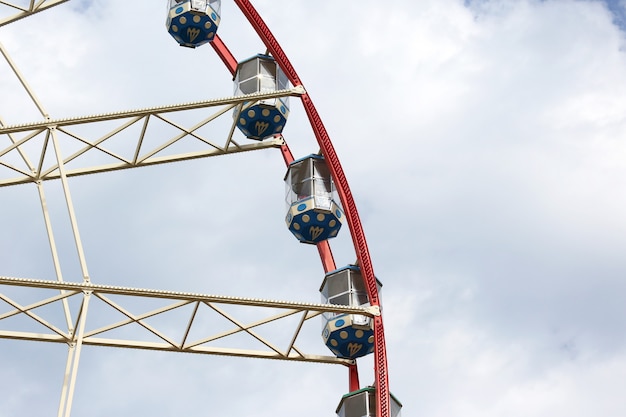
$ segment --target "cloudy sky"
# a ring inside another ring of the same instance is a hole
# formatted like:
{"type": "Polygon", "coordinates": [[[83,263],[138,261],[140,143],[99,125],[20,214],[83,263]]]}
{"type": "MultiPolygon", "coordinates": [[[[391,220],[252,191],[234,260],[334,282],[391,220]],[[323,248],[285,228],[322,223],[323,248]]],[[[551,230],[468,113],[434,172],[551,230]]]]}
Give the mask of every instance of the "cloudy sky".
{"type": "MultiPolygon", "coordinates": [[[[382,282],[391,392],[404,404],[403,416],[438,417],[623,417],[626,413],[623,388],[626,375],[626,4],[625,0],[442,0],[344,1],[260,0],[253,2],[283,46],[321,114],[348,177],[366,233],[376,275],[382,282]]],[[[271,150],[71,179],[70,183],[91,277],[95,283],[299,301],[316,302],[323,273],[314,247],[298,244],[284,226],[284,166],[279,152],[271,150]]],[[[0,39],[51,116],[57,118],[185,102],[232,95],[232,78],[208,45],[195,50],[180,48],[164,29],[166,4],[152,0],[74,1],[0,29],[0,39]]],[[[162,416],[225,414],[244,417],[273,415],[332,416],[341,396],[347,392],[347,370],[340,366],[148,352],[86,347],[81,360],[73,416],[147,415],[162,416]]],[[[67,350],[65,346],[0,340],[0,417],[56,414],[67,350]]],[[[0,276],[54,279],[37,192],[31,185],[0,189],[0,276]]],[[[219,34],[239,60],[265,50],[232,2],[224,0],[219,34]]],[[[1,115],[6,125],[42,119],[4,62],[0,60],[1,115]]],[[[80,279],[58,182],[45,184],[67,281],[80,279]]],[[[296,158],[319,150],[300,104],[292,99],[292,112],[284,134],[296,158]]],[[[347,229],[332,244],[338,266],[355,261],[347,229]]],[[[362,386],[373,382],[371,357],[359,362],[362,386]]],[[[318,353],[327,355],[320,337],[318,353]]]]}

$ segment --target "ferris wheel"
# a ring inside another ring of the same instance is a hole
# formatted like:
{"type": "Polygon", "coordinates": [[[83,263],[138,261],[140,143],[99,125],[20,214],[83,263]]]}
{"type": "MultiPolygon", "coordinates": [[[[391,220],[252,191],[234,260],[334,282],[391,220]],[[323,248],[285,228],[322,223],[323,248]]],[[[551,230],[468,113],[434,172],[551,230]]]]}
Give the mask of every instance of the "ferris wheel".
{"type": "MultiPolygon", "coordinates": [[[[212,48],[233,78],[223,80],[234,84],[234,96],[186,103],[58,119],[50,115],[1,41],[0,53],[41,116],[35,121],[17,124],[0,118],[0,188],[36,187],[55,280],[8,276],[0,269],[0,339],[46,342],[69,346],[57,416],[69,417],[79,377],[78,372],[83,347],[96,346],[332,364],[346,367],[349,393],[338,393],[340,401],[336,411],[340,417],[399,417],[401,405],[390,392],[380,284],[376,277],[356,205],[333,143],[300,77],[272,32],[249,0],[232,0],[265,47],[263,51],[252,51],[245,57],[236,59],[218,33],[222,17],[220,0],[168,0],[164,27],[178,45],[205,53],[212,48]],[[92,276],[69,182],[71,178],[218,156],[234,157],[251,151],[280,152],[285,165],[285,225],[296,242],[316,247],[325,274],[320,285],[321,304],[212,295],[100,284],[92,276]],[[75,270],[67,271],[61,264],[54,221],[48,207],[46,184],[58,183],[67,209],[67,234],[71,236],[77,262],[75,270]],[[293,155],[283,131],[292,112],[299,111],[293,103],[301,103],[316,145],[307,155],[293,155]],[[308,353],[299,342],[309,322],[322,321],[320,340],[332,354],[308,353]],[[341,233],[350,235],[356,261],[347,265],[336,265],[331,248],[332,239],[341,233]],[[289,319],[288,344],[278,343],[257,331],[261,326],[289,319]],[[152,323],[155,318],[184,309],[176,338],[152,323]],[[228,321],[230,328],[198,330],[200,317],[208,311],[228,321]],[[374,379],[371,385],[361,385],[357,361],[372,354],[374,379]],[[214,344],[240,334],[254,340],[255,348],[214,344]],[[153,340],[134,339],[131,332],[120,336],[120,331],[132,325],[149,332],[153,340]],[[253,318],[243,321],[231,313],[231,306],[254,309],[253,318]],[[159,308],[146,308],[138,314],[127,305],[146,306],[151,299],[161,301],[159,308]],[[2,325],[17,318],[23,328],[2,325]],[[89,129],[96,125],[107,125],[106,131],[89,129]],[[190,122],[186,114],[202,115],[190,122]],[[125,146],[118,146],[122,135],[125,146]]],[[[62,4],[70,0],[42,0],[19,4],[2,2],[8,13],[0,19],[1,27],[62,4]]]]}

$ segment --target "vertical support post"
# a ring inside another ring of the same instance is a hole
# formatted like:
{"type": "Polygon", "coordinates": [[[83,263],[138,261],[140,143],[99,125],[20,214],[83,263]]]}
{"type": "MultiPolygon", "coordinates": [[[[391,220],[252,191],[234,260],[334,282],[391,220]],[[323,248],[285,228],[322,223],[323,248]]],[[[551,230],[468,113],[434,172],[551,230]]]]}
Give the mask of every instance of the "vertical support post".
{"type": "Polygon", "coordinates": [[[78,332],[73,335],[72,341],[69,346],[67,363],[64,378],[59,408],[57,417],[70,417],[77,376],[78,369],[83,342],[85,327],[89,302],[92,292],[87,290],[84,294],[81,308],[76,325],[78,332]]]}
{"type": "Polygon", "coordinates": [[[61,397],[58,410],[57,417],[63,417],[67,402],[67,398],[70,381],[70,377],[72,373],[72,368],[73,360],[75,352],[75,343],[70,343],[68,347],[68,354],[61,393],[61,397]]]}
{"type": "Polygon", "coordinates": [[[63,188],[69,216],[79,260],[80,265],[83,277],[83,282],[90,282],[90,280],[85,258],[83,247],[79,232],[74,209],[67,178],[63,159],[61,153],[56,135],[56,128],[52,127],[50,130],[58,166],[59,173],[63,188]]]}
{"type": "MultiPolygon", "coordinates": [[[[39,180],[36,183],[41,205],[51,253],[53,263],[57,279],[58,282],[63,282],[62,272],[59,259],[50,219],[49,212],[42,182],[43,181],[39,180]]],[[[66,298],[62,300],[63,308],[68,328],[68,333],[71,334],[74,329],[71,317],[68,300],[66,298]]],[[[67,292],[61,289],[61,294],[65,294],[67,292]]]]}

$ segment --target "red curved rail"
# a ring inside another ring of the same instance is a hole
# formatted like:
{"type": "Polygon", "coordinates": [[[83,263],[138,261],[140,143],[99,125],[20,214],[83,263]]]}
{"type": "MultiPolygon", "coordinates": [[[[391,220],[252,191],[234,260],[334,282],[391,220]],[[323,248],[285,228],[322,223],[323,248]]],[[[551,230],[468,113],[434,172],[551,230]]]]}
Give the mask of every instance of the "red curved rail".
{"type": "MultiPolygon", "coordinates": [[[[305,93],[301,97],[304,108],[323,155],[328,164],[345,212],[359,266],[366,285],[371,305],[380,307],[380,300],[373,268],[363,229],[348,182],[328,133],[309,95],[305,93]]],[[[377,401],[377,417],[391,417],[386,347],[382,314],[374,318],[374,331],[375,337],[374,346],[375,378],[377,401]]],[[[293,85],[298,86],[303,84],[294,68],[278,42],[249,0],[234,0],[278,64],[293,85]]],[[[211,44],[232,74],[236,72],[237,62],[220,38],[217,35],[211,44]]],[[[317,245],[325,272],[336,269],[329,243],[325,241],[317,245]]],[[[349,376],[351,391],[359,389],[358,374],[356,365],[350,367],[349,376]]],[[[286,143],[282,148],[283,157],[287,165],[294,159],[286,143]]]]}

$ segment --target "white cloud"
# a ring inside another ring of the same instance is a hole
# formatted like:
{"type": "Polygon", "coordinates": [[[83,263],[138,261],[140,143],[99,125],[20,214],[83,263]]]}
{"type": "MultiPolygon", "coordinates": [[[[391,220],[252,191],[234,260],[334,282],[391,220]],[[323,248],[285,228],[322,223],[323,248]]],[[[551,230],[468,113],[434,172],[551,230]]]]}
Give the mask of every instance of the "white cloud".
{"type": "MultiPolygon", "coordinates": [[[[405,405],[404,416],[621,416],[625,411],[618,390],[624,377],[623,290],[625,233],[626,73],[624,35],[603,3],[587,1],[474,1],[468,6],[455,0],[424,1],[311,3],[262,1],[254,2],[278,38],[315,101],[337,149],[359,207],[383,293],[392,391],[405,405]]],[[[114,284],[311,301],[317,300],[322,274],[315,248],[298,244],[283,226],[283,162],[278,154],[257,153],[73,179],[71,185],[93,279],[114,284]]],[[[55,118],[229,95],[232,80],[208,45],[195,51],[177,47],[164,30],[164,7],[143,0],[129,14],[126,2],[93,2],[52,10],[1,29],[2,41],[55,118]]],[[[332,414],[347,385],[345,368],[217,359],[95,350],[87,350],[80,375],[74,415],[92,415],[96,403],[101,415],[141,410],[171,414],[225,411],[234,415],[298,412],[304,415],[332,414]],[[236,388],[246,395],[231,397],[236,388]]],[[[0,207],[2,230],[14,239],[0,239],[0,274],[53,279],[39,217],[35,190],[2,190],[14,204],[0,207]]],[[[224,2],[220,34],[240,59],[263,51],[232,3],[224,2]]],[[[297,157],[318,151],[300,106],[295,99],[285,135],[297,157]]],[[[46,184],[68,276],[78,273],[57,184],[46,184]]],[[[346,228],[333,247],[339,265],[355,261],[346,228]]],[[[0,114],[10,121],[37,116],[30,104],[0,107],[0,114]]],[[[10,409],[15,414],[32,410],[34,392],[20,387],[10,409]]],[[[372,358],[361,362],[362,385],[372,382],[372,358]]],[[[59,394],[51,389],[44,403],[54,406],[59,394]]],[[[8,87],[14,76],[2,71],[3,92],[8,87]]],[[[61,380],[54,367],[45,380],[61,380]]],[[[2,363],[16,374],[12,358],[2,363]]]]}

